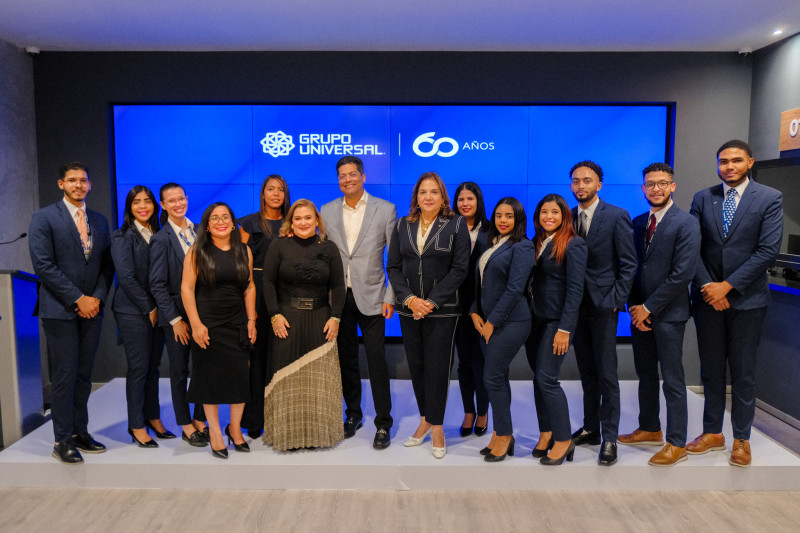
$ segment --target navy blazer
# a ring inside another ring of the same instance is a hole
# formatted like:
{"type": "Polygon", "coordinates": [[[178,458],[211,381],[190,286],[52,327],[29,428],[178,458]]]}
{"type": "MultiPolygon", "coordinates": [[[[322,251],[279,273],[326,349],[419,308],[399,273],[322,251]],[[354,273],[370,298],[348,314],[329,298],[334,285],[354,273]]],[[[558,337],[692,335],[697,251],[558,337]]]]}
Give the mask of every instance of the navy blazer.
{"type": "Polygon", "coordinates": [[[696,301],[703,301],[699,289],[707,283],[726,281],[734,287],[726,296],[732,308],[744,310],[767,306],[770,300],[767,269],[779,252],[783,229],[782,195],[779,191],[756,182],[751,179],[739,202],[727,238],[723,238],[722,205],[724,200],[722,184],[697,192],[694,197],[690,213],[699,220],[701,232],[701,261],[698,266],[693,286],[693,294],[696,301]]]}
{"type": "Polygon", "coordinates": [[[461,316],[463,309],[457,292],[466,277],[470,253],[470,240],[466,222],[462,216],[456,215],[450,219],[437,218],[431,226],[423,250],[418,250],[416,240],[419,222],[409,223],[406,217],[402,217],[394,227],[390,243],[386,270],[395,293],[397,312],[402,315],[412,317],[413,313],[403,303],[412,295],[433,302],[434,309],[429,316],[461,316]]]}
{"type": "MultiPolygon", "coordinates": [[[[599,203],[594,212],[589,231],[585,239],[588,249],[584,290],[587,302],[599,309],[624,309],[632,284],[636,269],[636,253],[634,248],[632,223],[627,211],[598,199],[599,203]]],[[[578,207],[572,208],[573,222],[576,232],[578,223],[578,207]]]]}
{"type": "Polygon", "coordinates": [[[179,316],[185,318],[185,312],[181,297],[181,286],[183,267],[183,263],[185,256],[179,237],[167,220],[160,230],[151,237],[150,244],[150,288],[158,308],[158,321],[161,326],[169,326],[171,321],[179,316]]]}
{"type": "Polygon", "coordinates": [[[562,262],[557,264],[555,257],[551,257],[553,242],[548,243],[543,252],[536,261],[533,270],[532,297],[531,306],[534,315],[539,318],[551,320],[559,320],[558,329],[573,333],[577,323],[579,309],[584,295],[585,276],[588,254],[588,246],[579,236],[569,240],[562,262]]]}
{"type": "Polygon", "coordinates": [[[531,241],[526,238],[513,244],[508,240],[492,253],[485,266],[482,278],[476,266],[474,274],[476,299],[472,304],[470,312],[478,314],[497,328],[505,323],[530,320],[531,313],[525,294],[528,279],[535,261],[535,249],[531,241]]]}
{"type": "MultiPolygon", "coordinates": [[[[33,215],[28,233],[30,254],[34,270],[41,280],[37,301],[38,314],[41,318],[68,320],[78,317],[76,301],[83,295],[92,296],[104,303],[113,278],[114,268],[109,249],[110,235],[107,220],[103,215],[87,208],[85,210],[88,228],[91,233],[92,247],[88,260],[84,254],[79,232],[63,200],[36,211],[33,215]]],[[[101,309],[94,319],[103,318],[102,305],[101,309]]]]}
{"type": "Polygon", "coordinates": [[[467,272],[467,276],[459,289],[459,296],[465,315],[471,313],[472,304],[474,303],[476,294],[476,269],[478,260],[483,253],[488,247],[487,243],[488,231],[482,231],[483,227],[478,232],[475,244],[471,252],[467,272]]]}
{"type": "Polygon", "coordinates": [[[656,320],[677,322],[688,320],[691,316],[689,296],[689,285],[695,276],[700,250],[700,225],[693,216],[681,210],[673,203],[657,226],[650,245],[646,248],[646,235],[650,215],[649,211],[638,216],[633,220],[634,238],[638,260],[637,269],[628,305],[644,305],[656,320]]]}
{"type": "Polygon", "coordinates": [[[118,229],[111,236],[111,253],[114,263],[117,276],[117,284],[112,302],[112,308],[115,312],[128,314],[147,315],[156,307],[155,300],[150,291],[149,273],[150,257],[150,247],[135,226],[127,229],[118,229]]]}

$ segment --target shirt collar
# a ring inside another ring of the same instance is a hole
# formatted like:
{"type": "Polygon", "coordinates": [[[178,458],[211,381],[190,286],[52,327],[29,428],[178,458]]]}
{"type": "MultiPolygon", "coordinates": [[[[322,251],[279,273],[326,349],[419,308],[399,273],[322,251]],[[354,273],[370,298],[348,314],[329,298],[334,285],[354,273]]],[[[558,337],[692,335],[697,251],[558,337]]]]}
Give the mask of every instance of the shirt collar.
{"type": "Polygon", "coordinates": [[[74,205],[65,198],[62,200],[67,207],[69,211],[71,218],[75,219],[78,209],[84,209],[84,216],[86,213],[85,201],[80,207],[74,205]]]}
{"type": "Polygon", "coordinates": [[[342,202],[343,208],[347,209],[356,210],[361,207],[366,205],[368,197],[369,196],[366,190],[364,190],[363,194],[356,204],[356,206],[352,208],[347,204],[345,197],[342,198],[342,202]]]}
{"type": "MultiPolygon", "coordinates": [[[[167,219],[173,230],[177,233],[181,233],[182,229],[177,225],[169,218],[167,219]]],[[[193,231],[194,224],[190,221],[188,217],[186,217],[187,227],[188,228],[192,228],[193,231]]]]}
{"type": "Polygon", "coordinates": [[[145,231],[150,232],[148,233],[152,234],[151,230],[148,228],[142,225],[138,220],[134,220],[134,224],[137,230],[141,233],[145,231]]]}
{"type": "Polygon", "coordinates": [[[585,210],[578,204],[578,216],[582,212],[586,212],[587,216],[591,219],[600,201],[599,197],[596,197],[596,200],[589,206],[585,210]]]}
{"type": "MultiPolygon", "coordinates": [[[[750,181],[748,176],[744,181],[735,187],[733,187],[737,192],[739,198],[741,198],[750,181]]],[[[732,187],[723,182],[723,196],[726,196],[728,192],[732,187]]]]}
{"type": "Polygon", "coordinates": [[[670,207],[672,207],[673,203],[672,199],[670,199],[667,205],[663,208],[655,212],[651,208],[650,213],[651,215],[654,214],[656,219],[656,224],[659,224],[670,207]]]}

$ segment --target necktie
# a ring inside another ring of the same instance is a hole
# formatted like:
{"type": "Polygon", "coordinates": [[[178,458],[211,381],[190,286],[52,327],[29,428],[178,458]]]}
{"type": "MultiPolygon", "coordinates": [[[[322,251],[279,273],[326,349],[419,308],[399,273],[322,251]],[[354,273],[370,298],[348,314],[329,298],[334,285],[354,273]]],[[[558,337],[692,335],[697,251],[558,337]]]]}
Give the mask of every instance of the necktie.
{"type": "Polygon", "coordinates": [[[76,214],[77,218],[76,224],[80,235],[84,253],[85,258],[89,259],[88,258],[91,250],[88,233],[88,227],[86,221],[85,214],[83,209],[78,209],[76,214]]]}
{"type": "Polygon", "coordinates": [[[585,211],[582,211],[579,216],[578,232],[581,237],[585,239],[587,235],[588,231],[588,216],[585,211]]]}
{"type": "Polygon", "coordinates": [[[730,225],[734,216],[736,208],[736,202],[735,202],[737,193],[736,189],[730,188],[727,193],[723,205],[723,222],[724,236],[727,237],[730,225]]]}
{"type": "Polygon", "coordinates": [[[647,229],[646,238],[646,245],[648,248],[651,243],[656,227],[656,221],[655,214],[651,213],[649,220],[649,224],[647,229]]]}

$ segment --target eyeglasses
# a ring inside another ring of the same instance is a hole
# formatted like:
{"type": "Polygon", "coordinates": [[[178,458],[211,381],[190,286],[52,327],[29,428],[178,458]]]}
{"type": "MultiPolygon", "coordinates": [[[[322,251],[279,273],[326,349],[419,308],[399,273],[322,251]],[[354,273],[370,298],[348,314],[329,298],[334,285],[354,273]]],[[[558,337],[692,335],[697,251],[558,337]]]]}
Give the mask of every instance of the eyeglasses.
{"type": "Polygon", "coordinates": [[[186,203],[189,197],[185,196],[181,196],[183,197],[176,198],[172,198],[168,200],[164,201],[164,204],[171,207],[176,205],[186,203]]]}
{"type": "Polygon", "coordinates": [[[594,182],[594,178],[587,178],[589,177],[581,179],[579,178],[575,178],[571,180],[571,184],[576,186],[582,183],[587,186],[592,184],[594,182]]]}
{"type": "Polygon", "coordinates": [[[667,189],[670,184],[674,182],[664,180],[657,182],[649,181],[644,183],[644,188],[648,190],[653,190],[656,186],[661,190],[667,189]]]}
{"type": "Polygon", "coordinates": [[[340,181],[344,181],[348,179],[357,179],[361,177],[362,175],[359,171],[354,171],[347,174],[339,174],[338,176],[338,180],[340,181]]]}
{"type": "Polygon", "coordinates": [[[221,221],[227,223],[231,221],[232,220],[230,215],[225,214],[225,215],[218,216],[220,215],[214,215],[210,216],[209,220],[212,222],[216,223],[221,221]]]}

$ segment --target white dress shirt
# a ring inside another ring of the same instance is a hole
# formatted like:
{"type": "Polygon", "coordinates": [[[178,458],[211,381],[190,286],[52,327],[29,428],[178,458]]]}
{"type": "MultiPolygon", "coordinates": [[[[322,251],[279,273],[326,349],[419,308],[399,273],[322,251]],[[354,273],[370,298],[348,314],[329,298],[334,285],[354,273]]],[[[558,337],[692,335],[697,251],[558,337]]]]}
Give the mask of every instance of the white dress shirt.
{"type": "MultiPolygon", "coordinates": [[[[359,235],[361,230],[366,209],[366,205],[368,197],[368,193],[364,191],[361,197],[357,202],[355,207],[351,207],[347,204],[346,199],[342,199],[342,218],[348,252],[352,254],[359,235]]],[[[346,286],[351,289],[350,267],[348,263],[346,274],[346,286]]]]}

